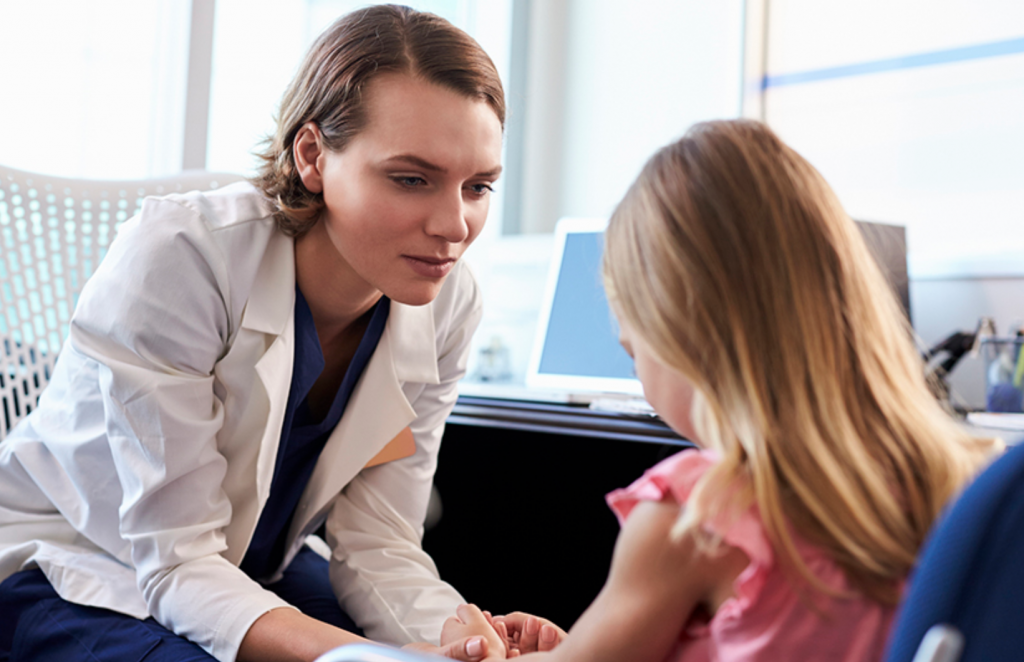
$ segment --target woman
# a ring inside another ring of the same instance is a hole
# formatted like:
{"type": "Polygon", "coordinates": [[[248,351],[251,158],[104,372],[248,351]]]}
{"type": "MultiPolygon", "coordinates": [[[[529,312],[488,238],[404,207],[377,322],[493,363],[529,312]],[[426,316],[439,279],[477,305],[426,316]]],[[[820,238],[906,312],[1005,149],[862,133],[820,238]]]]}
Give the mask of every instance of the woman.
{"type": "Polygon", "coordinates": [[[462,601],[420,548],[422,525],[444,421],[452,407],[481,305],[475,282],[458,260],[484,226],[490,190],[500,171],[504,105],[500,81],[491,61],[472,39],[437,16],[380,5],[342,17],[317,40],[283,99],[279,121],[255,183],[146,201],[139,216],[124,225],[103,263],[83,290],[58,366],[37,410],[0,447],[0,636],[0,656],[15,660],[79,659],[120,660],[310,660],[338,645],[362,640],[352,619],[373,639],[473,660],[485,656],[487,644],[477,636],[439,650],[426,642],[437,642],[444,618],[462,601]],[[303,544],[323,525],[332,551],[329,565],[303,544]]]}

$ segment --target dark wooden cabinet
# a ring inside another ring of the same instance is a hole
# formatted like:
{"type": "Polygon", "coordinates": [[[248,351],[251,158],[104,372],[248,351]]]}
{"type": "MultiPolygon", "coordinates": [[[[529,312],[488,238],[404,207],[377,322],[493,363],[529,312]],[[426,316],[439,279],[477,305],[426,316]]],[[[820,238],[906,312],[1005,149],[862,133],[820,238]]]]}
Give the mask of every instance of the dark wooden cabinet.
{"type": "Polygon", "coordinates": [[[425,533],[424,546],[433,557],[441,574],[470,601],[497,614],[520,609],[543,616],[568,629],[599,592],[605,580],[619,526],[603,497],[611,490],[628,485],[654,463],[690,445],[655,418],[593,412],[583,407],[461,397],[446,427],[435,482],[441,505],[441,519],[425,533]]]}

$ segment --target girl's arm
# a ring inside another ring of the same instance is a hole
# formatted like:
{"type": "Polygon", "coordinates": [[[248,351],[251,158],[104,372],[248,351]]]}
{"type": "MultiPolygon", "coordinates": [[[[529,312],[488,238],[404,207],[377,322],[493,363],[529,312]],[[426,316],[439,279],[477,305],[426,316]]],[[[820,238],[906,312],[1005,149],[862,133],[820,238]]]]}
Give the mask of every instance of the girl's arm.
{"type": "MultiPolygon", "coordinates": [[[[608,579],[600,594],[572,628],[563,642],[551,652],[522,655],[523,662],[542,659],[546,662],[615,662],[623,660],[661,662],[670,652],[685,625],[698,606],[706,606],[712,613],[730,595],[733,582],[750,561],[742,551],[723,544],[714,554],[700,550],[690,534],[677,541],[671,540],[669,533],[679,515],[679,504],[670,496],[659,502],[642,501],[634,508],[627,519],[617,542],[608,579]]],[[[450,633],[465,636],[472,631],[468,628],[450,633]]]]}

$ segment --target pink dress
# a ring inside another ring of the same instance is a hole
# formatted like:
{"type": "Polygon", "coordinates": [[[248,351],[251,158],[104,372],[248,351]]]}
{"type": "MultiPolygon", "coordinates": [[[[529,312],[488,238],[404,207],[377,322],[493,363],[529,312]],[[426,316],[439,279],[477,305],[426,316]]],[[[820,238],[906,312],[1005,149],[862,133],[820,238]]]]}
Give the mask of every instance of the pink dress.
{"type": "MultiPolygon", "coordinates": [[[[734,582],[734,596],[724,602],[709,622],[689,622],[680,634],[679,644],[667,659],[671,662],[765,662],[790,661],[864,662],[881,659],[894,610],[863,598],[833,598],[816,593],[814,605],[823,611],[814,611],[792,586],[774,560],[774,555],[755,507],[724,527],[714,522],[704,525],[721,535],[725,542],[744,551],[750,559],[750,564],[734,582]]],[[[608,494],[607,501],[622,523],[639,500],[660,500],[669,493],[680,503],[685,503],[698,479],[716,462],[716,455],[708,451],[685,450],[659,463],[627,488],[608,494]]],[[[828,585],[840,590],[848,590],[849,585],[843,572],[824,552],[805,542],[796,540],[797,548],[810,569],[828,585]]]]}

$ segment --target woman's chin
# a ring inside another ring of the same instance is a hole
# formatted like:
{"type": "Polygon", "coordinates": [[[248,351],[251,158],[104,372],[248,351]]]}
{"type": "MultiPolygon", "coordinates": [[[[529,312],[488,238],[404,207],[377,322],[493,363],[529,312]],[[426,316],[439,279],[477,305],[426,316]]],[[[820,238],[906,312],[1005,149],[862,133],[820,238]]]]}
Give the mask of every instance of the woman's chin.
{"type": "Polygon", "coordinates": [[[431,303],[438,295],[444,282],[443,278],[442,280],[430,283],[418,283],[414,285],[393,287],[382,290],[383,294],[393,301],[406,305],[413,306],[422,306],[431,303]]]}

